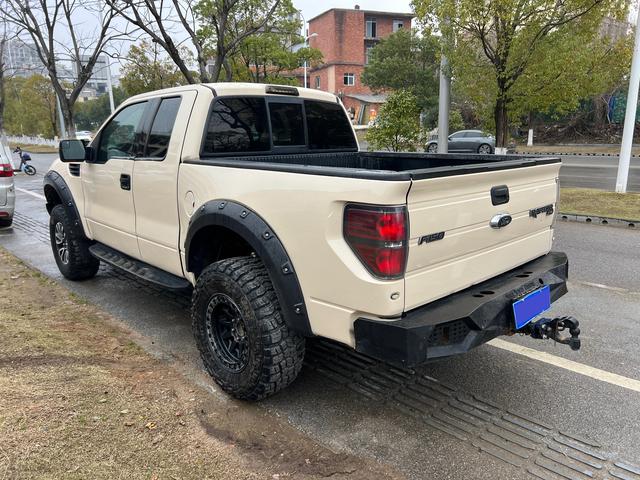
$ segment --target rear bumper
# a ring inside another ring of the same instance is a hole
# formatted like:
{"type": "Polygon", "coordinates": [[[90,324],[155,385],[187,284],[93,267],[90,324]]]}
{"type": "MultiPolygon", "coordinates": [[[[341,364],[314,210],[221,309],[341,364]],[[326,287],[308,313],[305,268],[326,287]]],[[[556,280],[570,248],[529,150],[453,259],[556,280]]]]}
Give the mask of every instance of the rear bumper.
{"type": "Polygon", "coordinates": [[[568,262],[566,255],[560,252],[553,252],[484,282],[408,312],[401,319],[394,321],[383,321],[359,318],[354,323],[356,350],[360,352],[385,361],[409,367],[418,365],[429,360],[463,353],[498,336],[513,332],[513,315],[511,306],[514,300],[544,285],[550,286],[551,302],[555,301],[567,292],[568,262]]]}

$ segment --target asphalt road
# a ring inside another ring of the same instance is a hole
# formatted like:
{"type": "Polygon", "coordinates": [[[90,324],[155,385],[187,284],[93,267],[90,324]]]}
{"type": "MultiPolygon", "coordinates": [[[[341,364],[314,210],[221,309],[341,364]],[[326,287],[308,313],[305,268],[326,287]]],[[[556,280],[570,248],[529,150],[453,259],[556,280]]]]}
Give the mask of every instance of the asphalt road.
{"type": "MultiPolygon", "coordinates": [[[[561,186],[568,187],[580,187],[602,189],[614,191],[615,187],[619,160],[617,156],[579,156],[563,155],[561,157],[563,164],[561,169],[560,178],[561,186]]],[[[627,189],[631,192],[640,192],[640,158],[634,157],[631,161],[627,189]]]]}
{"type": "MultiPolygon", "coordinates": [[[[583,348],[579,353],[548,342],[535,341],[525,337],[505,339],[503,343],[482,346],[463,356],[446,359],[416,370],[398,370],[327,342],[309,342],[306,365],[299,379],[291,387],[260,405],[266,410],[287,419],[293,425],[330,448],[376,459],[403,471],[410,479],[613,478],[640,480],[640,351],[637,346],[640,336],[640,232],[605,226],[559,223],[556,230],[555,249],[567,251],[571,264],[570,293],[554,304],[553,314],[573,315],[581,321],[583,348]],[[513,351],[525,346],[530,355],[513,351]]],[[[139,334],[144,346],[211,390],[213,395],[223,395],[203,373],[190,331],[187,294],[170,293],[103,266],[95,279],[78,283],[67,282],[58,273],[48,243],[47,215],[41,197],[42,173],[50,159],[36,158],[34,162],[39,170],[37,177],[18,176],[16,226],[0,232],[0,244],[80,295],[103,307],[139,334]]]]}

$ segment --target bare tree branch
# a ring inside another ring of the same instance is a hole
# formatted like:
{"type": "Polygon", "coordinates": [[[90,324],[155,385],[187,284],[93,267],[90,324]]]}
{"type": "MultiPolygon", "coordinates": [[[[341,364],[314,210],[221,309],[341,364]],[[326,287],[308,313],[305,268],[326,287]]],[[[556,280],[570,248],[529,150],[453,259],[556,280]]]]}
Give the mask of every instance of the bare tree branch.
{"type": "MultiPolygon", "coordinates": [[[[92,10],[90,5],[80,4],[73,0],[57,0],[53,2],[45,0],[5,0],[0,3],[0,14],[9,22],[16,26],[20,32],[29,36],[40,59],[48,74],[60,105],[69,135],[75,137],[75,128],[73,120],[73,109],[76,101],[92,75],[97,61],[103,53],[107,43],[125,35],[127,32],[117,32],[110,26],[117,12],[111,9],[106,10],[102,23],[93,36],[83,36],[77,14],[92,10]],[[64,57],[75,66],[73,78],[62,78],[59,72],[59,63],[64,57]],[[60,35],[67,35],[70,40],[70,46],[59,42],[60,35]]],[[[93,8],[102,8],[99,1],[98,6],[93,8]]]]}

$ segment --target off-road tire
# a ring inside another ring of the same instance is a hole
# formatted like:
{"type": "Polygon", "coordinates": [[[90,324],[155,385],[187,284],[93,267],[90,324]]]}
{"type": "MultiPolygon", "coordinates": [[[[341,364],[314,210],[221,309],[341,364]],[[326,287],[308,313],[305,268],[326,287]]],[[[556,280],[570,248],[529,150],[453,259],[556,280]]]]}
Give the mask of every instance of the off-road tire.
{"type": "Polygon", "coordinates": [[[13,222],[13,218],[2,218],[4,219],[0,219],[0,228],[10,227],[11,226],[13,222]]]}
{"type": "Polygon", "coordinates": [[[91,243],[84,235],[79,221],[69,215],[63,205],[56,205],[52,210],[50,216],[50,240],[54,257],[58,267],[63,276],[70,280],[82,280],[92,278],[97,274],[100,263],[98,259],[92,256],[88,249],[91,243]],[[58,223],[62,225],[67,245],[67,251],[68,255],[66,262],[60,257],[59,250],[56,243],[56,227],[58,223]]]}
{"type": "Polygon", "coordinates": [[[192,297],[192,328],[205,368],[223,390],[239,399],[256,401],[274,394],[294,381],[301,369],[305,350],[305,339],[288,328],[284,321],[276,294],[266,269],[258,258],[246,257],[237,257],[219,261],[205,268],[198,278],[192,297]],[[248,352],[246,361],[234,365],[244,365],[240,371],[234,370],[225,364],[216,346],[214,330],[216,322],[216,315],[211,314],[211,306],[221,295],[232,300],[242,318],[244,337],[248,352]]]}

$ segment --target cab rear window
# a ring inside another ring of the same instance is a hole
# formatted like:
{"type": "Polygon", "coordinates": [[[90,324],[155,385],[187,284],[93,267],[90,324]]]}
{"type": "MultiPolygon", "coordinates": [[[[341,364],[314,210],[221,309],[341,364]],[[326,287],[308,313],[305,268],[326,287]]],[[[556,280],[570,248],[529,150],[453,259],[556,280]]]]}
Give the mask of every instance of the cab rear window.
{"type": "Polygon", "coordinates": [[[355,150],[357,145],[350,123],[341,104],[311,100],[281,101],[271,97],[268,102],[264,97],[229,97],[217,99],[214,103],[210,114],[202,150],[203,156],[212,155],[263,152],[282,152],[284,148],[297,151],[343,150],[355,150]]]}
{"type": "Polygon", "coordinates": [[[215,102],[210,114],[203,150],[204,154],[250,152],[268,151],[270,147],[270,141],[265,98],[230,98],[220,99],[215,102]]]}

